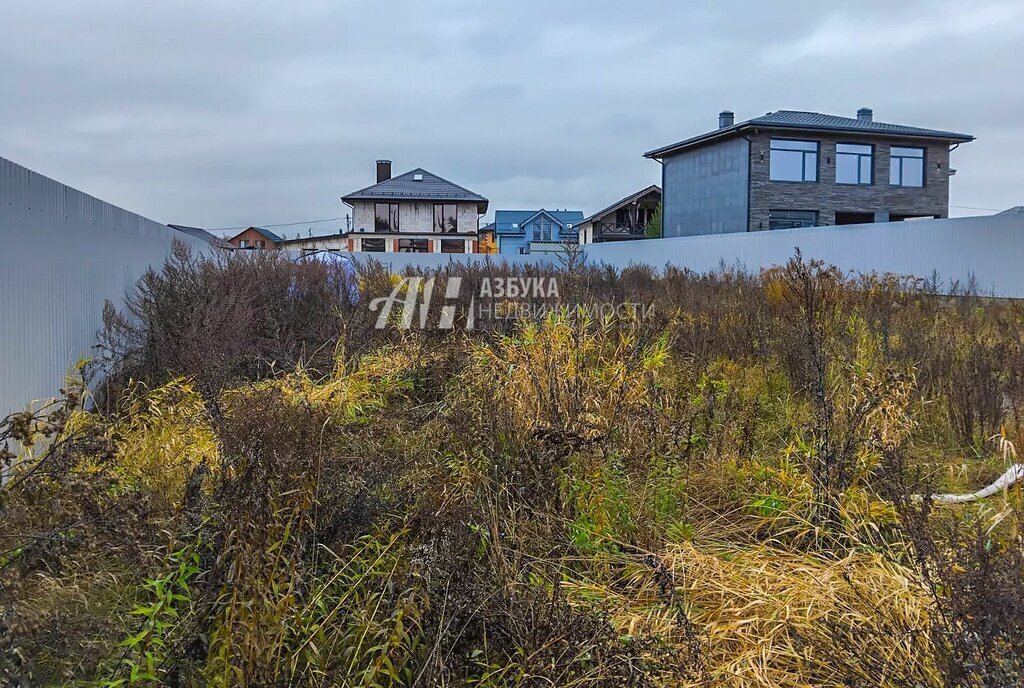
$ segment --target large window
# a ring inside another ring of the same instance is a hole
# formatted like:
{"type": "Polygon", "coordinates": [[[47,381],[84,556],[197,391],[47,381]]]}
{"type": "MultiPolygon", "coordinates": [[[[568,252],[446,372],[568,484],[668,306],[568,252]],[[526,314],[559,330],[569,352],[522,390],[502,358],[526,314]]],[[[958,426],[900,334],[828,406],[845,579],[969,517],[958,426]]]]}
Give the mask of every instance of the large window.
{"type": "Polygon", "coordinates": [[[399,239],[399,252],[406,253],[425,253],[429,252],[429,239],[399,239]]]}
{"type": "Polygon", "coordinates": [[[816,182],[818,177],[818,154],[819,144],[813,141],[782,139],[772,139],[770,143],[770,180],[777,181],[816,182]]]}
{"type": "Polygon", "coordinates": [[[773,230],[778,229],[787,229],[818,226],[818,213],[814,211],[790,210],[769,210],[769,229],[773,230]]]}
{"type": "Polygon", "coordinates": [[[543,221],[538,221],[533,224],[533,241],[552,241],[552,225],[550,221],[545,220],[543,221]]]}
{"type": "Polygon", "coordinates": [[[373,238],[361,237],[360,242],[361,250],[365,252],[386,252],[385,242],[389,240],[382,238],[373,238]]]}
{"type": "Polygon", "coordinates": [[[873,180],[872,172],[873,150],[872,145],[838,143],[836,147],[836,183],[843,184],[872,184],[873,180]]]}
{"type": "Polygon", "coordinates": [[[440,242],[440,253],[465,253],[465,240],[461,239],[442,239],[440,242]]]}
{"type": "Polygon", "coordinates": [[[924,183],[924,148],[916,148],[898,147],[892,146],[890,153],[890,185],[898,186],[921,187],[924,183]]]}
{"type": "Polygon", "coordinates": [[[380,232],[399,232],[399,205],[396,203],[375,203],[375,231],[380,232]]]}
{"type": "Polygon", "coordinates": [[[456,233],[458,230],[457,205],[453,204],[434,204],[434,233],[456,233]]]}

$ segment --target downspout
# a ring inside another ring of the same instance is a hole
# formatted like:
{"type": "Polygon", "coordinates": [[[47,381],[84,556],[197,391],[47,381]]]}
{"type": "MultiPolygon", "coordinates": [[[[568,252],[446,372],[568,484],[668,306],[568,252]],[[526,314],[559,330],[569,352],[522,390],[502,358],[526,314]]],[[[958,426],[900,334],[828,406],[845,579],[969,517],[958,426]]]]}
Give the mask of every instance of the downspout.
{"type": "Polygon", "coordinates": [[[748,167],[746,185],[747,183],[747,195],[746,224],[745,231],[750,232],[752,197],[752,141],[750,137],[746,135],[741,135],[741,137],[748,142],[747,163],[748,167]]]}

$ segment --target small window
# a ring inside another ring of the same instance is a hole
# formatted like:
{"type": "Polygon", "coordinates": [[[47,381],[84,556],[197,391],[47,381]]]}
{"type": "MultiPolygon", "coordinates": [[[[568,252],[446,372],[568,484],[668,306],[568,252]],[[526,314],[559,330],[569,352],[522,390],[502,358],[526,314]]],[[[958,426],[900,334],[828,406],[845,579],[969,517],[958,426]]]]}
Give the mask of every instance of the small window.
{"type": "Polygon", "coordinates": [[[782,229],[788,229],[817,226],[818,222],[818,213],[814,211],[790,210],[769,210],[769,230],[782,229]]]}
{"type": "Polygon", "coordinates": [[[458,229],[457,209],[457,205],[453,204],[434,204],[434,233],[457,233],[458,229]]]}
{"type": "Polygon", "coordinates": [[[873,149],[872,145],[838,143],[836,147],[836,183],[843,184],[861,184],[868,185],[873,182],[872,171],[873,149]]]}
{"type": "Polygon", "coordinates": [[[890,186],[922,187],[924,183],[924,148],[916,148],[898,147],[892,146],[890,153],[890,186]]]}
{"type": "Polygon", "coordinates": [[[769,164],[770,180],[777,181],[817,182],[818,154],[819,143],[813,141],[778,139],[772,139],[770,143],[770,157],[769,164]]]}
{"type": "Polygon", "coordinates": [[[250,241],[248,240],[240,240],[239,243],[239,248],[245,249],[250,248],[250,241]]]}
{"type": "Polygon", "coordinates": [[[375,232],[399,232],[399,205],[396,203],[375,203],[375,232]]]}
{"type": "Polygon", "coordinates": [[[399,252],[404,253],[425,253],[429,252],[429,239],[399,239],[399,252]]]}
{"type": "Polygon", "coordinates": [[[440,242],[440,253],[465,253],[465,241],[461,239],[442,239],[440,242]]]}
{"type": "Polygon", "coordinates": [[[385,243],[387,240],[383,238],[361,238],[361,250],[365,252],[385,252],[385,243]]]}
{"type": "Polygon", "coordinates": [[[255,247],[258,249],[264,249],[265,247],[265,241],[263,240],[257,240],[253,243],[255,243],[255,247]]]}

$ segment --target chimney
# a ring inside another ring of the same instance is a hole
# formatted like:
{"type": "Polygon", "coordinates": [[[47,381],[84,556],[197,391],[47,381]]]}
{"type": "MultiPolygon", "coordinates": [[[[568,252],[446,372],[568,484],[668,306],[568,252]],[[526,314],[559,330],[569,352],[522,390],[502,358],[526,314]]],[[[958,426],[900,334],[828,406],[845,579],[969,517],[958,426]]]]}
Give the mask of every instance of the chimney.
{"type": "Polygon", "coordinates": [[[734,113],[731,111],[725,110],[719,113],[719,129],[730,127],[734,125],[734,113]]]}
{"type": "Polygon", "coordinates": [[[377,184],[391,179],[392,173],[392,162],[389,160],[376,160],[376,174],[377,184]]]}
{"type": "Polygon", "coordinates": [[[862,122],[869,123],[873,121],[873,112],[871,108],[863,107],[857,111],[857,121],[862,122]]]}

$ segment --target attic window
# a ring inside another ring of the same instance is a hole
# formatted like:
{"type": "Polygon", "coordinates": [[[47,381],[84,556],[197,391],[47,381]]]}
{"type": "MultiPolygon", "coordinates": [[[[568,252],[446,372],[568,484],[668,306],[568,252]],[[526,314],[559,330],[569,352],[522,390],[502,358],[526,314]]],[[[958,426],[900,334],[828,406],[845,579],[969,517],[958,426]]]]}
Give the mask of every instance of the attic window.
{"type": "Polygon", "coordinates": [[[423,181],[423,174],[419,173],[415,173],[417,174],[414,174],[413,179],[415,181],[423,181]]]}
{"type": "Polygon", "coordinates": [[[517,229],[519,226],[519,224],[517,223],[513,223],[512,226],[513,229],[517,229]]]}

